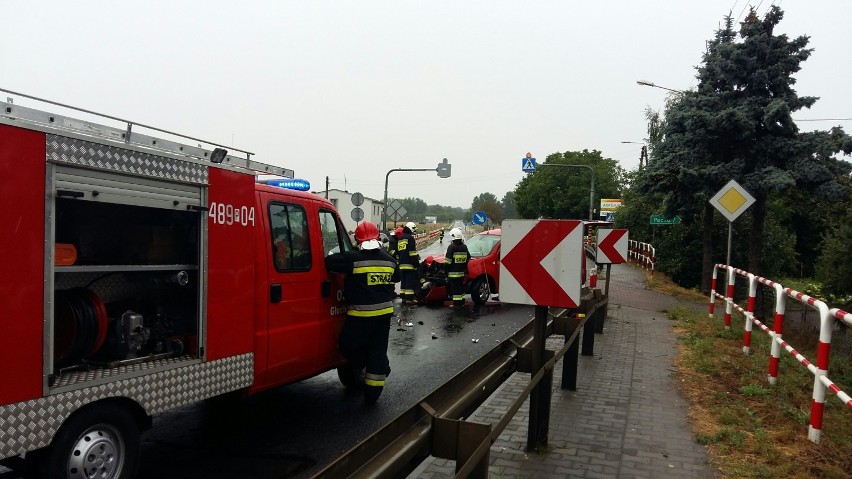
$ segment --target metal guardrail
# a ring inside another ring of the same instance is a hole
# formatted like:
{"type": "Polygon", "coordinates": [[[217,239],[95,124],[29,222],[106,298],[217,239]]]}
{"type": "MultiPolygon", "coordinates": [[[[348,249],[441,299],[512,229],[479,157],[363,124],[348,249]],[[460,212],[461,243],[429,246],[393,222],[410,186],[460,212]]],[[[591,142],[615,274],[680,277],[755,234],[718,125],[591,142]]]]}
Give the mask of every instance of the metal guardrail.
{"type": "Polygon", "coordinates": [[[561,388],[576,390],[578,355],[581,349],[579,334],[583,329],[582,355],[593,355],[595,329],[601,330],[608,300],[600,290],[585,289],[580,306],[574,310],[554,309],[536,305],[536,317],[515,334],[501,343],[411,408],[351,449],[313,477],[327,479],[350,478],[397,478],[409,475],[428,455],[456,461],[456,478],[471,477],[486,478],[488,473],[488,456],[491,444],[496,440],[525,401],[530,395],[530,424],[528,446],[530,450],[547,442],[553,367],[565,355],[561,388]],[[465,420],[514,372],[530,372],[530,382],[500,420],[493,425],[465,420]],[[552,334],[564,335],[564,347],[557,352],[545,350],[545,338],[552,334]]]}

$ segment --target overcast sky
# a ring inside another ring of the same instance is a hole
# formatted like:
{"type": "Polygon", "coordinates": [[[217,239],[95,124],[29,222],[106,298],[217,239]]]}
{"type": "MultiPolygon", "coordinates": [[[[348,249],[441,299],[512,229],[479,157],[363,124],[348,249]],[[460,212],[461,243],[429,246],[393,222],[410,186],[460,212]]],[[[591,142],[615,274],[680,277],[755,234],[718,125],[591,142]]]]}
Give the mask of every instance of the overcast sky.
{"type": "MultiPolygon", "coordinates": [[[[729,11],[740,20],[747,5],[743,0],[495,1],[138,1],[1,1],[5,27],[0,45],[1,87],[253,151],[257,160],[289,168],[321,191],[328,175],[331,187],[382,199],[386,172],[398,168],[435,168],[444,157],[452,164],[452,178],[440,179],[432,172],[393,172],[389,178],[389,197],[418,197],[430,204],[469,207],[474,196],[489,191],[500,199],[522,179],[521,159],[527,151],[541,159],[556,151],[598,150],[630,170],[637,168],[640,144],[646,132],[644,108],[662,109],[667,91],[636,85],[639,79],[676,89],[691,89],[704,47],[729,11]]],[[[775,0],[786,13],[779,30],[789,36],[809,35],[814,53],[796,76],[798,94],[822,97],[813,109],[795,114],[796,119],[852,118],[852,66],[850,62],[852,1],[775,0]]],[[[824,129],[839,124],[852,133],[851,121],[799,122],[801,130],[824,129]]],[[[16,104],[63,112],[25,99],[15,99],[16,104]]],[[[754,2],[762,16],[773,1],[754,2]]]]}

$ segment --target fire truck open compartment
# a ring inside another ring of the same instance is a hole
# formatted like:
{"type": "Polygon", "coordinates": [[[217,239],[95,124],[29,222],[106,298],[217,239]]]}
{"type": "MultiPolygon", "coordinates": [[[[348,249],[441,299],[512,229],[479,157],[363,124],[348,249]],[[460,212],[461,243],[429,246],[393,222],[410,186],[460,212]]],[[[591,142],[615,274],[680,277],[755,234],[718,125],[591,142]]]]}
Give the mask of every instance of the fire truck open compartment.
{"type": "Polygon", "coordinates": [[[206,216],[199,205],[203,187],[64,166],[48,167],[48,183],[53,182],[55,194],[52,204],[48,204],[47,226],[52,233],[53,256],[52,307],[48,309],[53,333],[49,352],[52,359],[49,387],[77,386],[104,378],[133,373],[137,369],[148,370],[201,359],[201,313],[203,220],[206,216]]]}

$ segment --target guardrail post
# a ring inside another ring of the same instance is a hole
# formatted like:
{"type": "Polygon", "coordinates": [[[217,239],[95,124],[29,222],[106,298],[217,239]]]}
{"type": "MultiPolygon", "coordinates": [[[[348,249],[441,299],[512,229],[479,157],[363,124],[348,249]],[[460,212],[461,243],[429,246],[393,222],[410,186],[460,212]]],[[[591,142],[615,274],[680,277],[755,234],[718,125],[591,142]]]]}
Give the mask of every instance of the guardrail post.
{"type": "MultiPolygon", "coordinates": [[[[589,321],[594,322],[594,332],[598,334],[603,334],[604,323],[606,315],[606,308],[608,303],[605,299],[607,296],[599,289],[591,290],[593,294],[593,300],[597,305],[589,320],[589,321]]],[[[607,275],[609,275],[609,269],[610,265],[607,265],[607,275]]],[[[607,282],[608,284],[608,277],[607,282]]]]}
{"type": "Polygon", "coordinates": [[[653,277],[655,268],[656,256],[655,247],[654,248],[651,244],[651,255],[650,259],[651,265],[651,277],[653,277]]]}
{"type": "Polygon", "coordinates": [[[757,280],[754,274],[748,273],[747,275],[749,283],[749,296],[747,306],[747,314],[745,316],[745,328],[743,338],[743,350],[744,354],[750,354],[750,349],[751,337],[753,326],[753,318],[754,314],[757,285],[757,280]]]}
{"type": "MultiPolygon", "coordinates": [[[[458,455],[456,462],[456,472],[458,473],[474,453],[479,445],[484,441],[488,440],[492,428],[491,424],[486,424],[463,421],[459,424],[458,455]]],[[[467,477],[470,479],[488,479],[489,455],[490,447],[485,453],[483,458],[478,461],[471,474],[467,477]]]]}
{"type": "MultiPolygon", "coordinates": [[[[594,319],[590,317],[585,323],[583,327],[581,354],[584,356],[593,356],[594,346],[594,336],[595,332],[594,319]]],[[[581,317],[585,317],[584,313],[581,317]]]]}
{"type": "MultiPolygon", "coordinates": [[[[576,391],[577,389],[577,373],[579,361],[579,347],[580,339],[578,334],[571,342],[564,357],[563,362],[561,388],[576,391]]],[[[565,335],[565,339],[568,340],[570,336],[566,331],[565,335]]]]}
{"type": "MultiPolygon", "coordinates": [[[[535,386],[531,392],[529,404],[529,421],[527,447],[527,451],[532,451],[539,447],[547,445],[548,439],[552,381],[552,369],[545,372],[540,382],[535,386]]],[[[547,334],[548,306],[535,306],[534,333],[531,348],[532,352],[531,365],[531,378],[539,372],[547,361],[545,346],[547,334]]]]}
{"type": "Polygon", "coordinates": [[[773,331],[770,336],[772,340],[771,351],[771,355],[769,365],[768,380],[771,385],[776,385],[778,381],[778,374],[780,359],[780,354],[784,320],[786,297],[783,287],[777,283],[772,283],[776,296],[776,303],[773,321],[773,331]]]}
{"type": "Polygon", "coordinates": [[[719,265],[715,263],[712,270],[712,276],[710,293],[709,312],[709,318],[713,318],[714,314],[715,304],[715,299],[717,284],[717,273],[719,265]]]}
{"type": "Polygon", "coordinates": [[[812,404],[808,436],[811,441],[818,444],[820,441],[824,410],[826,387],[822,380],[823,376],[826,376],[829,366],[830,347],[832,331],[832,322],[827,305],[823,302],[812,298],[808,298],[808,303],[813,305],[818,309],[820,316],[820,335],[817,350],[816,368],[812,398],[812,404]]]}
{"type": "Polygon", "coordinates": [[[731,314],[733,309],[735,276],[734,268],[729,265],[726,265],[727,275],[727,297],[730,301],[726,301],[726,309],[724,317],[724,325],[726,330],[730,330],[731,320],[731,314]]]}

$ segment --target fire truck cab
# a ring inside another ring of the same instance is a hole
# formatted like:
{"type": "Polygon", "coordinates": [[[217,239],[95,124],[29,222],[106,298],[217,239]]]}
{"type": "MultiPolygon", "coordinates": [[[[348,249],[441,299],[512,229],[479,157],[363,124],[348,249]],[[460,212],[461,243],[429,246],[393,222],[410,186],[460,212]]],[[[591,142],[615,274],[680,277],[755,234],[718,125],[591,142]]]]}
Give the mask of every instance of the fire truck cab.
{"type": "Polygon", "coordinates": [[[0,464],[13,467],[22,462],[40,477],[133,478],[139,458],[139,433],[150,427],[153,414],[236,390],[249,394],[307,378],[343,365],[336,341],[346,313],[341,290],[342,283],[327,274],[322,260],[329,252],[352,249],[351,241],[333,205],[321,196],[280,186],[294,171],[253,161],[249,152],[199,147],[136,133],[134,121],[119,129],[0,101],[0,295],[0,464]],[[258,182],[258,174],[275,175],[280,179],[258,182]]]}

